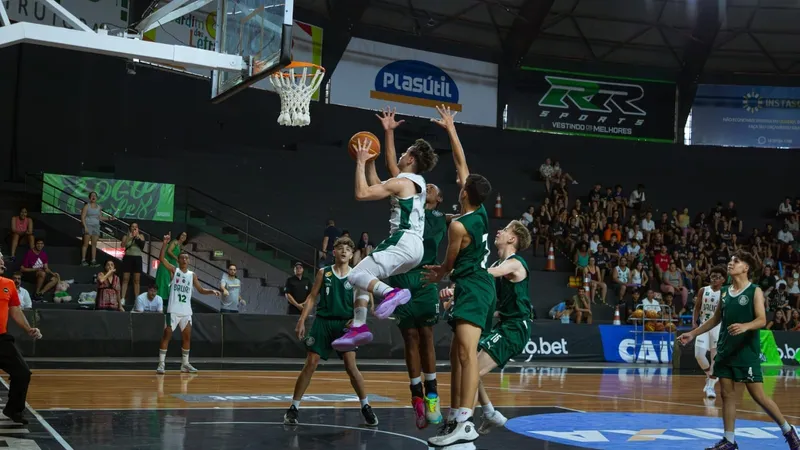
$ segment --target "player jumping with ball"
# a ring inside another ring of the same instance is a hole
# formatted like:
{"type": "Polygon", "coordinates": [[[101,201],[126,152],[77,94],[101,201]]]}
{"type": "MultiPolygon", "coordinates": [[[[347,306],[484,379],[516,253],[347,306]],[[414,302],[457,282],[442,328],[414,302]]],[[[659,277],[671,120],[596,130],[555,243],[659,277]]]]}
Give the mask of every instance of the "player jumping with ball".
{"type": "MultiPolygon", "coordinates": [[[[701,325],[710,319],[716,310],[719,302],[722,284],[726,278],[726,271],[721,265],[711,268],[710,278],[711,284],[702,288],[697,293],[692,321],[693,326],[698,326],[698,318],[701,325]]],[[[695,344],[695,357],[699,365],[704,371],[707,377],[706,384],[703,390],[707,398],[716,398],[715,387],[718,381],[717,377],[713,375],[713,361],[716,356],[720,330],[719,324],[710,331],[701,335],[697,336],[695,344]],[[711,363],[706,356],[710,351],[711,363]]]]}
{"type": "Polygon", "coordinates": [[[759,330],[766,325],[765,297],[761,288],[749,281],[749,276],[756,268],[755,258],[749,253],[738,250],[731,259],[727,268],[733,283],[722,288],[719,303],[714,315],[700,327],[678,337],[680,343],[686,345],[694,338],[708,332],[721,323],[720,334],[713,374],[720,379],[723,403],[724,438],[706,450],[734,450],[739,448],[735,441],[735,423],[738,403],[741,399],[743,384],[753,399],[779,426],[791,450],[800,450],[800,440],[794,428],[790,426],[776,404],[764,391],[761,367],[759,330]]]}
{"type": "Polygon", "coordinates": [[[341,352],[350,351],[356,347],[371,342],[372,336],[366,324],[367,308],[370,292],[384,299],[375,311],[376,318],[386,319],[392,314],[397,306],[407,303],[412,297],[408,289],[394,288],[381,281],[395,275],[406,273],[420,264],[424,253],[423,238],[425,223],[426,183],[421,175],[435,167],[438,157],[429,143],[420,138],[402,154],[397,164],[400,174],[383,182],[378,178],[370,152],[370,141],[365,139],[357,143],[354,148],[356,160],[355,183],[355,198],[359,201],[371,201],[389,198],[391,202],[390,236],[382,242],[349,273],[348,280],[356,288],[353,324],[346,334],[332,343],[333,348],[341,352]]]}

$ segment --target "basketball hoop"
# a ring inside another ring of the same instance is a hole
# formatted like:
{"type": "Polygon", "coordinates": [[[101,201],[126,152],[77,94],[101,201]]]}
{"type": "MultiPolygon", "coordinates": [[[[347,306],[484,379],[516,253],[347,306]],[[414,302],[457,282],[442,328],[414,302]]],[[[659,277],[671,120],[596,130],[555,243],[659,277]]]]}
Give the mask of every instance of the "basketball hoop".
{"type": "Polygon", "coordinates": [[[296,126],[300,127],[309,125],[311,120],[309,110],[310,102],[313,95],[319,88],[326,70],[321,66],[310,63],[298,62],[293,62],[286,67],[270,75],[270,81],[281,99],[281,110],[278,120],[279,124],[285,126],[296,126]]]}

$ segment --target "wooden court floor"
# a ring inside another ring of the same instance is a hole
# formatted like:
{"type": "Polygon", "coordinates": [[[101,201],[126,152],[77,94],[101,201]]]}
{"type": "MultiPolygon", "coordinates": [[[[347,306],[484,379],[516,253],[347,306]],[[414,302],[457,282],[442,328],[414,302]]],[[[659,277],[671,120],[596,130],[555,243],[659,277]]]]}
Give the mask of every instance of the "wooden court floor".
{"type": "MultiPolygon", "coordinates": [[[[42,370],[35,370],[28,395],[28,402],[39,423],[30,424],[25,437],[38,442],[38,448],[192,448],[165,439],[164,434],[176,434],[187,442],[191,440],[192,427],[186,424],[205,424],[202,429],[204,434],[223,424],[260,424],[278,425],[289,402],[297,371],[204,371],[191,375],[172,370],[165,375],[157,375],[151,370],[42,370]],[[161,439],[148,444],[129,429],[121,434],[108,431],[117,419],[125,422],[143,420],[144,415],[159,423],[161,439]],[[104,416],[108,422],[101,440],[89,432],[75,430],[104,416]],[[181,420],[166,427],[173,415],[181,420]],[[163,412],[160,419],[153,419],[155,412],[163,412]]],[[[669,368],[651,367],[575,371],[569,368],[515,367],[487,375],[484,380],[495,407],[511,418],[524,412],[534,414],[552,412],[601,413],[638,413],[684,415],[719,419],[723,401],[705,399],[702,392],[705,379],[702,375],[674,375],[669,368]]],[[[382,450],[398,448],[428,448],[420,444],[436,430],[415,430],[409,403],[408,377],[404,372],[363,372],[371,401],[382,420],[381,432],[409,437],[406,441],[381,445],[382,450]]],[[[307,418],[319,426],[358,430],[360,418],[359,406],[345,372],[317,371],[301,407],[301,424],[307,418]]],[[[766,378],[765,387],[792,423],[800,423],[800,374],[786,369],[766,378]]],[[[359,447],[351,442],[337,444],[329,439],[296,446],[287,440],[286,448],[330,449],[349,448],[368,449],[363,445],[364,436],[359,435],[359,447]]],[[[739,406],[739,418],[764,422],[770,421],[745,392],[739,406]]],[[[501,430],[480,439],[477,449],[507,447],[509,431],[501,430]]],[[[449,401],[449,373],[438,373],[438,380],[443,412],[449,401]]],[[[529,439],[523,442],[528,449],[607,448],[599,447],[545,445],[529,439]]],[[[283,438],[284,430],[276,428],[278,435],[272,436],[261,428],[258,437],[268,442],[283,438]]],[[[234,434],[246,436],[253,431],[237,428],[234,434]]],[[[4,433],[0,422],[0,441],[4,433]]],[[[703,448],[695,445],[679,448],[703,448]]]]}

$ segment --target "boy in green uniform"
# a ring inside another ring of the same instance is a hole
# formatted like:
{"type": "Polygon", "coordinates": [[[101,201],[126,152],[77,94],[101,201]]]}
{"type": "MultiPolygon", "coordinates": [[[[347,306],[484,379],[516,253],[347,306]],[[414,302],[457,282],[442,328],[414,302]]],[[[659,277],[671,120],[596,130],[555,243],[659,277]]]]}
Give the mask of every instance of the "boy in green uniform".
{"type": "MultiPolygon", "coordinates": [[[[478,359],[480,377],[484,376],[497,367],[502,368],[515,356],[522,354],[530,337],[531,321],[531,307],[529,289],[529,272],[526,260],[516,253],[526,250],[531,245],[531,234],[521,222],[514,220],[496,234],[495,243],[499,258],[487,271],[494,277],[497,299],[497,315],[501,321],[485,336],[481,338],[478,359]]],[[[478,392],[483,411],[483,418],[478,434],[486,434],[494,427],[502,427],[508,421],[499,411],[495,410],[481,381],[478,392]]]]}
{"type": "MultiPolygon", "coordinates": [[[[436,378],[436,363],[433,332],[433,326],[438,322],[439,310],[439,300],[436,285],[423,283],[421,276],[424,265],[433,265],[437,263],[438,250],[446,232],[447,226],[446,216],[437,209],[442,200],[441,192],[435,184],[426,184],[425,220],[423,238],[423,257],[420,265],[406,273],[393,276],[387,280],[387,284],[395,288],[408,289],[411,294],[411,302],[399,306],[393,313],[404,340],[405,358],[410,381],[412,404],[416,418],[416,426],[421,429],[426,427],[428,423],[437,424],[443,419],[440,410],[436,378]],[[424,392],[422,380],[424,375],[424,392]]],[[[379,116],[385,132],[384,146],[386,167],[392,177],[396,177],[401,173],[397,163],[393,130],[404,122],[395,120],[395,110],[386,107],[379,116]]],[[[375,165],[371,165],[367,170],[373,170],[375,165]]]]}
{"type": "Polygon", "coordinates": [[[800,440],[796,432],[788,423],[773,400],[764,393],[761,367],[759,330],[766,325],[765,299],[761,288],[749,282],[749,276],[756,268],[755,258],[749,252],[737,251],[728,264],[728,273],[731,279],[731,284],[723,287],[719,304],[713,316],[701,326],[678,337],[681,344],[686,345],[697,336],[709,331],[718,324],[722,323],[717,349],[717,354],[714,360],[713,375],[720,379],[723,403],[724,438],[708,450],[729,450],[738,449],[734,434],[737,403],[741,397],[740,384],[744,383],[747,390],[753,399],[780,427],[790,449],[800,450],[800,440]]]}
{"type": "MultiPolygon", "coordinates": [[[[353,287],[349,282],[347,277],[351,269],[348,263],[354,253],[355,245],[349,237],[339,237],[334,244],[334,265],[325,267],[319,270],[296,327],[296,332],[299,339],[304,340],[307,350],[306,362],[295,384],[292,404],[284,415],[284,425],[294,425],[298,424],[298,409],[302,398],[321,359],[326,360],[332,348],[332,342],[347,332],[348,322],[352,319],[353,309],[353,287]],[[318,293],[317,315],[310,330],[306,336],[305,321],[316,303],[318,293]]],[[[345,352],[337,352],[344,362],[345,368],[353,387],[361,402],[361,409],[367,426],[374,427],[378,425],[378,420],[368,402],[363,377],[356,364],[355,349],[345,352]]]]}
{"type": "Polygon", "coordinates": [[[491,186],[488,180],[482,176],[469,173],[462,148],[455,130],[453,115],[447,107],[436,107],[442,119],[434,121],[446,129],[450,138],[456,164],[458,183],[461,188],[459,199],[461,215],[452,219],[448,229],[448,244],[447,255],[442,265],[425,266],[429,271],[423,275],[429,282],[438,283],[447,273],[455,284],[451,325],[454,331],[450,357],[451,361],[451,407],[447,422],[436,436],[427,440],[430,445],[439,447],[474,441],[478,436],[472,418],[472,408],[478,388],[479,376],[477,349],[482,330],[486,327],[487,318],[494,310],[495,302],[494,281],[487,271],[486,265],[489,254],[488,245],[488,216],[483,204],[491,191],[491,186]]]}

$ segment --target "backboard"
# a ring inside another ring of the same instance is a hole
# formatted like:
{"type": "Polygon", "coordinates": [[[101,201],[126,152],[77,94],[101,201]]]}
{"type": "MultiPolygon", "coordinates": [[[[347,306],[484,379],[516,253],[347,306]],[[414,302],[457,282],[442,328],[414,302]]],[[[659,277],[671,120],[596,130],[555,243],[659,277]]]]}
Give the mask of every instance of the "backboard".
{"type": "Polygon", "coordinates": [[[238,72],[213,70],[211,100],[216,103],[222,101],[291,63],[293,11],[294,0],[218,0],[216,31],[216,50],[221,53],[241,56],[248,65],[247,69],[238,72]]]}

